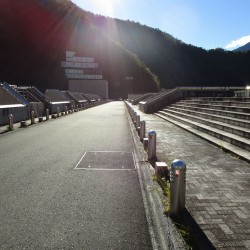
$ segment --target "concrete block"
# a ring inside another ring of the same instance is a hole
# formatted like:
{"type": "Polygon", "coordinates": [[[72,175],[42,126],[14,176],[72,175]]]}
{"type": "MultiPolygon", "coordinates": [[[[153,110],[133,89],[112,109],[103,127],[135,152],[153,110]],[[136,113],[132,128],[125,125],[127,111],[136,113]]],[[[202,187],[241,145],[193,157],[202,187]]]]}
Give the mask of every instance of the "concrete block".
{"type": "Polygon", "coordinates": [[[157,176],[161,178],[169,176],[169,171],[166,163],[164,162],[155,162],[155,172],[156,176],[157,176]]]}
{"type": "Polygon", "coordinates": [[[21,127],[27,127],[27,125],[26,121],[21,121],[20,124],[21,127]]]}
{"type": "Polygon", "coordinates": [[[143,146],[145,150],[148,149],[148,138],[143,138],[143,146]]]}

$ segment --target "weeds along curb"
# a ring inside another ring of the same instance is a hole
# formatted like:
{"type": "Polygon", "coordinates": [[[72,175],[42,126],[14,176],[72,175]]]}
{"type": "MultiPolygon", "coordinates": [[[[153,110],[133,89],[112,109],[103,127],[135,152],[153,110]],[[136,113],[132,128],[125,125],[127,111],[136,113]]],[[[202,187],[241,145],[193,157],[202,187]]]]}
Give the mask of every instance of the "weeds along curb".
{"type": "Polygon", "coordinates": [[[187,247],[185,243],[179,233],[177,229],[170,218],[165,215],[164,196],[161,188],[156,181],[153,181],[154,169],[147,159],[147,157],[137,132],[131,119],[129,116],[129,110],[127,109],[128,120],[130,127],[131,136],[135,154],[135,162],[136,166],[141,189],[148,225],[152,243],[153,249],[186,249],[187,247]]]}
{"type": "MultiPolygon", "coordinates": [[[[167,223],[172,226],[172,230],[175,231],[175,237],[179,240],[175,239],[175,243],[178,241],[179,244],[181,240],[182,244],[181,248],[187,249],[196,249],[197,245],[189,227],[185,223],[181,215],[177,217],[170,216],[170,183],[164,178],[156,176],[154,168],[155,161],[144,160],[150,165],[150,173],[152,182],[156,185],[151,189],[151,193],[153,189],[157,194],[159,198],[161,205],[161,211],[157,212],[162,212],[163,216],[162,220],[166,220],[167,223]]],[[[139,145],[136,145],[138,149],[140,146],[144,159],[147,159],[147,148],[146,150],[141,146],[140,139],[133,125],[132,127],[133,123],[131,116],[129,118],[133,139],[139,143],[139,145]]],[[[126,103],[128,114],[130,114],[129,110],[131,107],[126,103]]],[[[174,250],[180,248],[180,245],[175,244],[174,250]]],[[[158,161],[160,159],[155,159],[158,161]]],[[[140,167],[139,170],[140,173],[140,167]]]]}

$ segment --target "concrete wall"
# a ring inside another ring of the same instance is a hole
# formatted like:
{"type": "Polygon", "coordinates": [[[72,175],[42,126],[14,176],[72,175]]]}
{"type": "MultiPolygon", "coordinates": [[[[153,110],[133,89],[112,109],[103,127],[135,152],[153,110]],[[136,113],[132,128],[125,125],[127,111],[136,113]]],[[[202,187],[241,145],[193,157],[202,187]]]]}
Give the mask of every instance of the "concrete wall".
{"type": "Polygon", "coordinates": [[[6,105],[17,104],[21,104],[23,103],[16,98],[16,97],[11,94],[5,89],[0,86],[0,105],[6,105]]]}
{"type": "Polygon", "coordinates": [[[105,80],[69,80],[69,91],[75,92],[94,94],[98,95],[102,98],[104,99],[108,99],[108,82],[105,80]]]}
{"type": "Polygon", "coordinates": [[[0,126],[8,124],[8,115],[11,114],[13,115],[13,119],[14,123],[19,122],[23,120],[27,120],[29,118],[29,114],[28,109],[26,106],[22,105],[22,107],[8,107],[0,106],[0,126]]]}

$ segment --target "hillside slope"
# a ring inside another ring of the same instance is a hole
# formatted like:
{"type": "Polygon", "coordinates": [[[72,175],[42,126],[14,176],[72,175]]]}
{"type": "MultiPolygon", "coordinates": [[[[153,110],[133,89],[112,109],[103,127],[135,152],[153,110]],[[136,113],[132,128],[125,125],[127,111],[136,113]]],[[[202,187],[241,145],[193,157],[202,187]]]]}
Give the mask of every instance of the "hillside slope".
{"type": "Polygon", "coordinates": [[[104,76],[109,82],[109,90],[111,97],[126,97],[128,93],[140,93],[158,90],[159,79],[161,88],[172,88],[178,86],[187,86],[244,85],[250,83],[250,52],[242,53],[225,51],[221,49],[207,50],[186,44],[166,33],[134,22],[103,17],[80,9],[69,0],[1,0],[0,7],[0,32],[1,36],[0,43],[0,80],[23,85],[35,85],[42,90],[49,88],[67,89],[68,83],[60,62],[65,59],[65,50],[75,51],[80,56],[94,57],[104,76]],[[133,77],[133,80],[127,80],[127,77],[133,77]]]}
{"type": "Polygon", "coordinates": [[[112,97],[126,97],[128,92],[158,91],[157,83],[149,69],[127,50],[98,31],[87,17],[85,13],[69,1],[37,0],[2,0],[0,11],[0,32],[1,36],[0,43],[0,65],[1,69],[0,76],[1,81],[7,81],[11,83],[22,85],[34,85],[43,90],[47,88],[51,88],[68,89],[68,81],[61,66],[61,61],[65,59],[65,51],[69,50],[74,51],[79,55],[84,56],[94,57],[100,68],[103,72],[104,78],[109,81],[109,90],[112,97]],[[133,76],[134,80],[127,83],[126,76],[133,76]]]}

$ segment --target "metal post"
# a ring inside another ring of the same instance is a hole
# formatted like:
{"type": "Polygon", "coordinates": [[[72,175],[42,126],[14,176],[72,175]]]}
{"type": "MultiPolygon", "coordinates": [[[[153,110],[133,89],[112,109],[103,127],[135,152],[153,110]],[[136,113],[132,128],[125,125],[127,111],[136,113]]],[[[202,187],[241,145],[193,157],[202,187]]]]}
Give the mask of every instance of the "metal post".
{"type": "Polygon", "coordinates": [[[31,111],[31,124],[35,124],[35,112],[33,111],[31,111]]]}
{"type": "Polygon", "coordinates": [[[137,115],[136,118],[136,130],[138,131],[140,128],[140,115],[137,115]]]}
{"type": "Polygon", "coordinates": [[[78,104],[77,103],[76,107],[77,113],[79,110],[78,104]]]}
{"type": "Polygon", "coordinates": [[[65,115],[69,114],[68,113],[67,106],[65,106],[65,115]]]}
{"type": "Polygon", "coordinates": [[[137,114],[134,110],[133,121],[134,125],[136,125],[136,120],[137,114]]]}
{"type": "Polygon", "coordinates": [[[60,115],[60,109],[61,108],[57,107],[57,117],[61,116],[60,115]]]}
{"type": "Polygon", "coordinates": [[[148,132],[148,160],[152,160],[156,158],[156,132],[152,130],[148,132]]]}
{"type": "Polygon", "coordinates": [[[11,113],[8,117],[9,129],[9,130],[13,131],[14,130],[13,123],[13,116],[11,113]]]}
{"type": "Polygon", "coordinates": [[[46,109],[46,120],[49,120],[49,109],[46,109]]]}
{"type": "Polygon", "coordinates": [[[186,164],[184,161],[180,160],[174,160],[171,165],[170,176],[170,214],[174,215],[178,215],[178,214],[181,210],[181,209],[185,208],[185,202],[186,182],[186,164]]]}
{"type": "Polygon", "coordinates": [[[142,143],[145,136],[145,121],[141,121],[140,124],[140,140],[142,143]]]}

